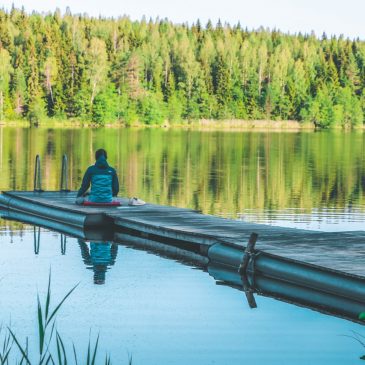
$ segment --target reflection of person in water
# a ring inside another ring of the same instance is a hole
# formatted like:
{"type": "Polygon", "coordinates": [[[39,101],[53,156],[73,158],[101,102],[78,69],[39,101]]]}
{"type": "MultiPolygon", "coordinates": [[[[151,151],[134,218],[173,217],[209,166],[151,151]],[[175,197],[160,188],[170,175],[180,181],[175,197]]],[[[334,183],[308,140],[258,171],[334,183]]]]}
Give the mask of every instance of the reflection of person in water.
{"type": "Polygon", "coordinates": [[[79,244],[81,249],[81,254],[84,262],[88,268],[94,270],[94,284],[105,284],[105,274],[109,266],[114,265],[117,255],[118,249],[118,245],[113,243],[105,242],[90,242],[90,249],[85,241],[79,240],[79,244]]]}

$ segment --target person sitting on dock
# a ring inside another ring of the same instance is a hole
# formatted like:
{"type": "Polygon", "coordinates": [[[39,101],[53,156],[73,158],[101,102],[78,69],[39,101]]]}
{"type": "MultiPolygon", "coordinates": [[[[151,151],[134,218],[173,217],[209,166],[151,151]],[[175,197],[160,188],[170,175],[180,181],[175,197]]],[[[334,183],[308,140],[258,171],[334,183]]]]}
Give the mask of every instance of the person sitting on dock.
{"type": "Polygon", "coordinates": [[[76,204],[80,204],[89,205],[93,203],[98,204],[108,203],[113,204],[113,197],[116,197],[119,191],[119,181],[115,169],[110,166],[107,161],[107,152],[103,149],[98,149],[95,153],[95,164],[89,167],[86,171],[83,178],[82,183],[77,195],[76,204]],[[91,193],[86,197],[86,193],[90,186],[91,183],[91,193]]]}

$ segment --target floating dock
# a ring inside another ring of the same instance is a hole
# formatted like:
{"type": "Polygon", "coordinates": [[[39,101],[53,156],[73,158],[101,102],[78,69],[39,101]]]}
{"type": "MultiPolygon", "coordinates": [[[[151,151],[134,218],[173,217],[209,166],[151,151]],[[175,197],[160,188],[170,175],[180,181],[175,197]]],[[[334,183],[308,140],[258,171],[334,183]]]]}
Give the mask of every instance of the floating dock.
{"type": "Polygon", "coordinates": [[[357,275],[364,275],[363,259],[365,240],[365,232],[353,232],[329,233],[270,226],[226,219],[202,214],[194,210],[148,204],[141,206],[127,206],[128,199],[121,199],[122,207],[98,207],[80,206],[75,204],[76,192],[45,192],[11,191],[0,194],[0,203],[15,219],[27,216],[34,221],[46,221],[47,228],[56,229],[61,225],[68,226],[71,232],[88,229],[113,232],[114,239],[138,243],[143,242],[151,248],[162,246],[164,250],[180,258],[208,263],[212,267],[220,267],[226,282],[232,281],[233,285],[241,280],[250,302],[250,293],[255,286],[255,272],[273,279],[283,280],[311,290],[317,290],[332,295],[339,295],[357,302],[357,308],[365,307],[365,278],[357,275]],[[257,235],[259,250],[254,247],[257,235]],[[232,280],[232,272],[237,274],[232,280]]]}
{"type": "Polygon", "coordinates": [[[222,248],[230,247],[234,250],[230,254],[237,251],[237,257],[227,259],[236,263],[242,259],[242,255],[251,233],[255,232],[259,235],[258,246],[261,251],[287,258],[359,275],[365,275],[365,231],[349,232],[323,232],[271,226],[221,218],[209,215],[205,215],[193,210],[152,204],[147,204],[143,206],[127,206],[128,199],[121,198],[122,207],[90,207],[75,205],[76,192],[49,191],[45,192],[21,191],[8,191],[0,195],[0,205],[18,214],[31,215],[35,218],[46,219],[50,228],[57,229],[57,224],[63,224],[76,229],[88,229],[97,230],[103,228],[122,231],[136,237],[147,238],[198,254],[207,257],[209,252],[218,260],[225,262],[225,258],[219,256],[222,248]]]}

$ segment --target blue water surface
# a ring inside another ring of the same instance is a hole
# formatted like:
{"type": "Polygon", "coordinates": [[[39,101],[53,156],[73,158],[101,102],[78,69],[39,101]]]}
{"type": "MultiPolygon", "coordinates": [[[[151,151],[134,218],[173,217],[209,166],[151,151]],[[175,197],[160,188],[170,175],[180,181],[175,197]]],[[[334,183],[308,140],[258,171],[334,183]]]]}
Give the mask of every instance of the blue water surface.
{"type": "Polygon", "coordinates": [[[114,364],[127,364],[130,356],[135,364],[252,364],[361,364],[359,357],[365,353],[365,348],[352,338],[353,332],[365,335],[365,326],[266,297],[256,296],[258,309],[250,309],[242,292],[227,286],[216,285],[215,280],[202,270],[153,254],[119,245],[114,247],[113,254],[103,255],[103,250],[110,249],[111,245],[98,247],[88,242],[81,244],[77,239],[68,237],[66,245],[61,247],[61,234],[42,229],[39,242],[34,247],[34,231],[32,226],[10,226],[3,220],[0,243],[0,323],[10,326],[20,339],[30,337],[30,343],[36,344],[37,323],[36,318],[36,295],[45,298],[49,272],[52,272],[52,304],[56,304],[75,284],[79,285],[63,306],[57,317],[57,328],[69,347],[73,341],[81,357],[85,354],[89,335],[94,340],[100,332],[99,360],[104,358],[106,352],[110,353],[114,364]]]}

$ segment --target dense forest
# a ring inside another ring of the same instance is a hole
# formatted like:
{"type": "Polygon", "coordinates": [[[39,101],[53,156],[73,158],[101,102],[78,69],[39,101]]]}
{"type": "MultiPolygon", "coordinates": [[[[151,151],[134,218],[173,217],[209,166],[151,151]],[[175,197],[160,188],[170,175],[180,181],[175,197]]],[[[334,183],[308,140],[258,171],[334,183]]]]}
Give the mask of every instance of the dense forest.
{"type": "Polygon", "coordinates": [[[28,13],[14,8],[8,11],[0,10],[0,121],[27,119],[38,123],[48,119],[91,121],[97,124],[120,122],[129,125],[139,122],[145,124],[178,123],[200,119],[295,120],[313,123],[320,127],[339,126],[350,127],[363,125],[365,108],[365,41],[323,36],[319,39],[313,34],[292,35],[264,29],[249,31],[238,24],[234,26],[222,23],[201,25],[199,21],[190,26],[186,24],[175,25],[167,20],[133,21],[126,17],[111,19],[74,15],[68,9],[63,16],[58,10],[51,14],[28,13]]]}

